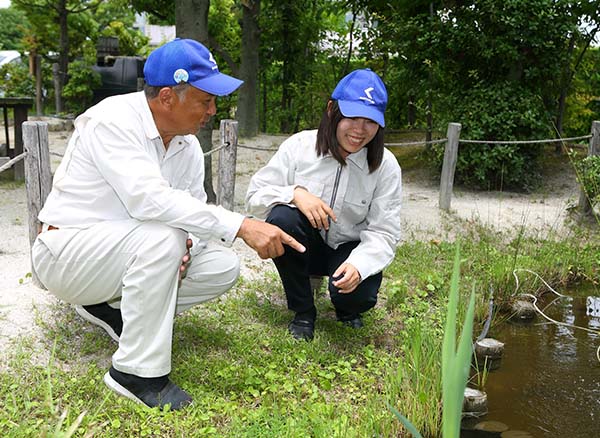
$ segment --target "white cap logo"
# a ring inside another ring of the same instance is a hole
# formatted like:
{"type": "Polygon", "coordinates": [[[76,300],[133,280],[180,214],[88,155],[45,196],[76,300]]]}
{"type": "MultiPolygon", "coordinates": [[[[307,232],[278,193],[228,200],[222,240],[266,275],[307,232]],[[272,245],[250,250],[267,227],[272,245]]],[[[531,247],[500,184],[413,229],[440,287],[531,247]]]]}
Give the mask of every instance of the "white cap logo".
{"type": "Polygon", "coordinates": [[[216,62],[212,54],[212,53],[209,52],[209,62],[211,62],[215,65],[212,68],[212,70],[214,70],[218,69],[217,63],[216,62]]]}
{"type": "Polygon", "coordinates": [[[375,102],[373,98],[372,97],[371,92],[375,89],[372,87],[370,87],[364,90],[366,97],[362,96],[358,97],[362,100],[365,100],[372,104],[375,104],[375,102]]]}
{"type": "Polygon", "coordinates": [[[177,69],[174,73],[173,75],[174,81],[178,84],[182,82],[187,82],[189,78],[189,76],[188,72],[184,69],[177,69]]]}

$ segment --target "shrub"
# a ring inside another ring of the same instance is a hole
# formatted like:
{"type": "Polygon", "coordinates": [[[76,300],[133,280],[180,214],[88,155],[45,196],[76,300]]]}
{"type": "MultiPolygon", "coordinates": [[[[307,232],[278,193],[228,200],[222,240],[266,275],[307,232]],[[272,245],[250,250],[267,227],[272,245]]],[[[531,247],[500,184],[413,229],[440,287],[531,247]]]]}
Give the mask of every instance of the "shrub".
{"type": "Polygon", "coordinates": [[[100,74],[92,70],[89,64],[81,60],[77,60],[69,64],[69,79],[63,90],[63,96],[66,108],[71,112],[80,113],[88,107],[92,101],[94,88],[100,87],[101,81],[100,74]]]}
{"type": "Polygon", "coordinates": [[[27,64],[23,63],[10,63],[0,67],[0,78],[4,79],[0,81],[0,96],[9,97],[31,97],[35,96],[35,80],[29,73],[27,64]]]}
{"type": "MultiPolygon", "coordinates": [[[[527,140],[549,138],[551,133],[547,122],[550,118],[538,97],[530,91],[511,81],[494,84],[478,84],[459,100],[455,99],[447,102],[448,107],[445,112],[451,119],[447,122],[456,121],[462,124],[461,138],[478,140],[527,140]]],[[[456,183],[486,189],[506,189],[529,190],[539,183],[539,159],[542,147],[536,144],[516,145],[460,144],[456,169],[456,183]]],[[[443,157],[443,145],[433,149],[435,162],[441,168],[443,157]]]]}

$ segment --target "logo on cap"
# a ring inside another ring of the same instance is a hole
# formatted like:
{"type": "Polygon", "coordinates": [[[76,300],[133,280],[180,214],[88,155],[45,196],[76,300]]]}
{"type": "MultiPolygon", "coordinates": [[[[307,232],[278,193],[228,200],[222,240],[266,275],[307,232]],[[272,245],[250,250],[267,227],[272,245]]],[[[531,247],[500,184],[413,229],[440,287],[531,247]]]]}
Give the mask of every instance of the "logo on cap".
{"type": "Polygon", "coordinates": [[[209,52],[209,62],[211,62],[215,65],[212,66],[212,70],[217,70],[218,68],[218,66],[212,54],[212,53],[209,52]]]}
{"type": "Polygon", "coordinates": [[[187,82],[189,78],[189,76],[188,72],[184,69],[177,69],[174,73],[173,75],[174,81],[178,84],[182,82],[187,82]]]}
{"type": "Polygon", "coordinates": [[[365,88],[364,92],[366,96],[360,96],[359,99],[367,101],[372,104],[375,104],[375,102],[371,94],[371,90],[372,91],[375,89],[372,87],[370,87],[366,89],[365,88]]]}

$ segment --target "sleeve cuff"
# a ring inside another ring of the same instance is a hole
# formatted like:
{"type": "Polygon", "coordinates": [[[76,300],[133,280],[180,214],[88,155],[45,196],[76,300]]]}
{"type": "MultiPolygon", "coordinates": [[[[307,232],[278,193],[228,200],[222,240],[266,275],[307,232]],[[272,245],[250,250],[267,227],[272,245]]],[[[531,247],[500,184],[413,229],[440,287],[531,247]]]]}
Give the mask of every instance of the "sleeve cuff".
{"type": "Polygon", "coordinates": [[[236,237],[240,227],[245,217],[241,214],[229,211],[221,207],[220,218],[220,224],[222,228],[221,232],[217,234],[218,241],[229,248],[233,243],[236,237]]]}

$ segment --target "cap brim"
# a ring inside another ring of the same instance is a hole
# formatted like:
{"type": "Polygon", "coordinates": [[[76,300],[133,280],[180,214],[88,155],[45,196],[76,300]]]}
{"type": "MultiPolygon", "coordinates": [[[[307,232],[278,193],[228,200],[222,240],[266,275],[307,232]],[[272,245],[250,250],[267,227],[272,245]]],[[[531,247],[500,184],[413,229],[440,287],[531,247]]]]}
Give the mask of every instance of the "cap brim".
{"type": "Polygon", "coordinates": [[[369,106],[361,103],[339,100],[338,99],[338,103],[341,113],[346,117],[360,117],[367,118],[374,121],[380,125],[381,127],[385,127],[385,122],[383,114],[377,109],[373,106],[369,106]]]}
{"type": "Polygon", "coordinates": [[[228,75],[219,72],[216,74],[206,78],[190,83],[194,87],[211,94],[218,96],[224,96],[233,92],[243,84],[243,81],[228,75]]]}

